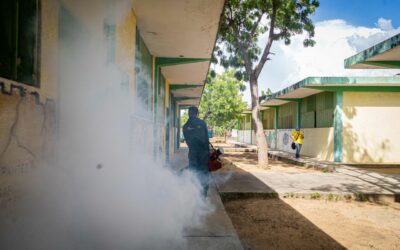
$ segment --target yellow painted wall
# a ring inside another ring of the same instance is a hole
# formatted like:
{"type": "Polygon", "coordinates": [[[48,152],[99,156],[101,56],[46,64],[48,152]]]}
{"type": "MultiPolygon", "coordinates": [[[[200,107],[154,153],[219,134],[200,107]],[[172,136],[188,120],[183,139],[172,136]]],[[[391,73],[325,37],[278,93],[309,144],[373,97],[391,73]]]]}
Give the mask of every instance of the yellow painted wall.
{"type": "Polygon", "coordinates": [[[41,32],[40,49],[41,53],[40,58],[40,87],[39,92],[41,93],[41,97],[47,97],[53,99],[57,99],[58,93],[58,53],[59,49],[58,45],[59,35],[59,26],[58,22],[59,16],[59,5],[58,1],[50,0],[42,0],[41,3],[41,32]]]}
{"type": "Polygon", "coordinates": [[[392,92],[373,92],[369,93],[353,92],[344,92],[343,97],[343,110],[344,114],[343,121],[343,161],[346,163],[400,163],[400,135],[399,131],[400,127],[400,93],[392,92]]]}
{"type": "Polygon", "coordinates": [[[121,22],[117,24],[116,43],[116,61],[121,70],[122,70],[128,75],[129,79],[129,88],[132,96],[135,96],[136,89],[135,78],[135,55],[136,33],[136,18],[132,9],[126,16],[122,18],[121,22]]]}
{"type": "Polygon", "coordinates": [[[328,128],[307,128],[301,129],[304,133],[305,137],[303,141],[303,145],[301,150],[301,154],[306,156],[315,157],[328,161],[333,161],[333,157],[334,131],[333,126],[328,128]]]}

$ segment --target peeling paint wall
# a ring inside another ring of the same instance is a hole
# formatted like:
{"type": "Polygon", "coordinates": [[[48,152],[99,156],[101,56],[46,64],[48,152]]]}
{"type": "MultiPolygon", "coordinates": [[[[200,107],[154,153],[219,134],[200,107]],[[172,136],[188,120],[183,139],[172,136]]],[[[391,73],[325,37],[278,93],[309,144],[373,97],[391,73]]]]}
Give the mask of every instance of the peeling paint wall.
{"type": "Polygon", "coordinates": [[[399,131],[400,127],[400,92],[344,92],[343,97],[343,163],[359,163],[368,164],[375,163],[400,164],[400,135],[399,131]]]}
{"type": "Polygon", "coordinates": [[[15,184],[22,180],[26,174],[34,168],[39,167],[45,161],[51,160],[54,154],[54,150],[57,126],[56,115],[58,91],[58,1],[50,0],[41,0],[40,29],[39,39],[40,49],[38,50],[40,61],[39,76],[40,86],[39,88],[26,85],[0,77],[0,209],[7,209],[17,198],[19,190],[15,190],[15,184]]]}

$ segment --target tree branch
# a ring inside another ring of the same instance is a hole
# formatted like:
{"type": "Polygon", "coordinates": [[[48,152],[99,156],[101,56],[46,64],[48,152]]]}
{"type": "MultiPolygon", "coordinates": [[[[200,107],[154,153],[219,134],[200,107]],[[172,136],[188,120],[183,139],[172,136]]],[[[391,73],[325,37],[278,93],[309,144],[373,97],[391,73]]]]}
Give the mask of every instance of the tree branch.
{"type": "Polygon", "coordinates": [[[232,28],[236,36],[235,42],[237,47],[239,48],[239,52],[242,56],[243,59],[245,63],[245,68],[248,75],[250,76],[252,69],[251,61],[248,55],[245,47],[241,41],[240,37],[240,33],[236,26],[233,26],[232,28]]]}
{"type": "Polygon", "coordinates": [[[258,64],[255,68],[252,75],[257,79],[262,70],[264,65],[268,58],[272,44],[275,38],[274,30],[275,28],[276,16],[277,8],[277,4],[276,0],[272,0],[272,9],[271,22],[269,32],[268,40],[265,48],[264,49],[262,56],[258,64]]]}
{"type": "Polygon", "coordinates": [[[251,37],[254,37],[255,32],[256,32],[259,25],[259,22],[260,24],[262,18],[265,13],[264,11],[262,14],[261,12],[261,14],[256,22],[253,26],[250,35],[251,33],[251,37]]]}

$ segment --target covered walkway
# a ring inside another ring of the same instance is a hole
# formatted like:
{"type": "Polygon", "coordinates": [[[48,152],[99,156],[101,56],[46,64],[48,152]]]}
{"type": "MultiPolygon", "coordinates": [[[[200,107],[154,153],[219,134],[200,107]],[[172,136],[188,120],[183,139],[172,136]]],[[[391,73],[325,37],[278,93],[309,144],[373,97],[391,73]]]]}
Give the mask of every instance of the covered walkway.
{"type": "MultiPolygon", "coordinates": [[[[207,198],[214,208],[213,213],[209,214],[206,219],[206,223],[200,228],[187,228],[184,233],[184,236],[187,240],[187,249],[197,249],[201,250],[206,249],[213,249],[230,250],[243,249],[237,234],[229,217],[226,212],[214,182],[211,180],[209,193],[207,198]]],[[[180,148],[174,155],[171,161],[170,167],[177,171],[181,170],[188,165],[187,152],[187,148],[180,148]]]]}

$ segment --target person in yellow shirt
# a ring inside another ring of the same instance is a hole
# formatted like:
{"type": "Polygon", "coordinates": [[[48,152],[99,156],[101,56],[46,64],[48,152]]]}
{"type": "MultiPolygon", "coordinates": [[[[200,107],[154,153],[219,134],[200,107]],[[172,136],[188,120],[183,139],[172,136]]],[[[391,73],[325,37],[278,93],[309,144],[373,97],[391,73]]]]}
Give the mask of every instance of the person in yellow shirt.
{"type": "Polygon", "coordinates": [[[296,158],[299,158],[300,156],[300,151],[302,146],[303,138],[304,140],[304,135],[302,131],[301,132],[299,127],[297,127],[292,133],[290,137],[295,145],[296,154],[296,158]]]}

